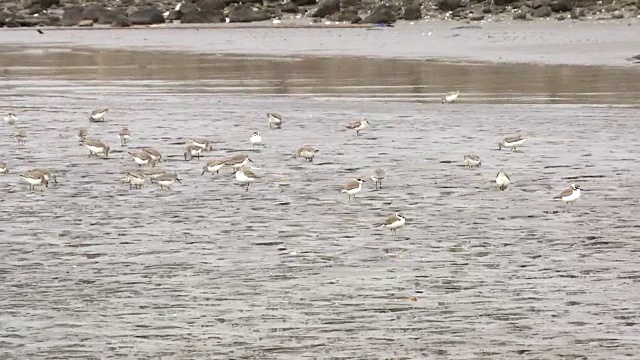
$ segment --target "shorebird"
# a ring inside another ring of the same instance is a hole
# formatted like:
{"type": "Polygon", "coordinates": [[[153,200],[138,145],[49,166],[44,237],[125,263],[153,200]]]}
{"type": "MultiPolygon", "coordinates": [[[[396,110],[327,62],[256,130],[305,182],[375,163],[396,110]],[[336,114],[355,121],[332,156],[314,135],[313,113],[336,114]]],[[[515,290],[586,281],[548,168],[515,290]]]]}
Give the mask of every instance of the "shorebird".
{"type": "Polygon", "coordinates": [[[376,189],[382,189],[382,182],[386,177],[386,173],[384,169],[380,168],[377,168],[371,177],[372,181],[375,183],[376,189]]]}
{"type": "Polygon", "coordinates": [[[388,217],[385,221],[380,227],[385,227],[389,229],[394,234],[396,234],[397,229],[403,227],[405,224],[406,219],[404,215],[400,212],[396,212],[396,213],[388,217]]]}
{"type": "Polygon", "coordinates": [[[255,181],[258,178],[251,170],[240,168],[236,169],[235,170],[235,174],[236,180],[243,184],[246,183],[246,191],[248,191],[250,184],[255,181]]]}
{"type": "Polygon", "coordinates": [[[498,150],[500,150],[503,148],[511,148],[513,152],[514,150],[515,152],[517,146],[519,146],[524,142],[526,141],[526,138],[521,135],[513,135],[515,136],[510,136],[506,137],[503,141],[498,144],[498,150]]]}
{"type": "Polygon", "coordinates": [[[258,146],[261,145],[263,140],[261,136],[258,132],[253,132],[253,133],[250,138],[249,141],[252,145],[252,147],[258,146]]]}
{"type": "Polygon", "coordinates": [[[247,164],[247,162],[254,162],[245,154],[238,154],[228,159],[225,163],[225,165],[229,165],[233,167],[234,172],[238,169],[242,168],[243,166],[247,164]]]}
{"type": "Polygon", "coordinates": [[[164,174],[164,172],[161,168],[151,167],[153,168],[148,168],[143,171],[143,174],[150,179],[151,182],[155,182],[157,178],[164,174]]]}
{"type": "Polygon", "coordinates": [[[47,169],[39,168],[35,168],[28,171],[29,173],[33,172],[33,173],[37,172],[43,174],[48,183],[49,182],[52,180],[55,182],[53,183],[57,183],[57,177],[54,173],[47,169]]]}
{"type": "Polygon", "coordinates": [[[36,185],[43,185],[48,188],[48,182],[43,174],[39,172],[28,172],[21,176],[28,184],[29,182],[29,188],[32,192],[34,190],[36,185]]]}
{"type": "Polygon", "coordinates": [[[308,145],[305,145],[305,146],[298,148],[295,153],[295,157],[298,158],[302,157],[308,162],[313,162],[314,157],[316,152],[320,150],[308,145]]]}
{"type": "Polygon", "coordinates": [[[15,135],[18,145],[25,145],[26,140],[27,136],[26,132],[24,129],[20,129],[16,135],[15,135]]]}
{"type": "Polygon", "coordinates": [[[355,129],[358,137],[360,134],[360,130],[362,130],[367,127],[371,125],[367,119],[363,117],[363,119],[356,121],[352,122],[346,126],[349,129],[355,129]]]}
{"type": "Polygon", "coordinates": [[[448,92],[442,97],[441,101],[444,105],[444,103],[451,104],[449,103],[454,103],[458,97],[460,93],[459,89],[455,91],[452,91],[448,92]]]}
{"type": "Polygon", "coordinates": [[[355,195],[361,191],[362,187],[362,184],[366,181],[360,178],[357,178],[350,181],[345,185],[341,191],[341,193],[346,192],[349,196],[349,202],[351,199],[351,197],[356,198],[355,195]]]}
{"type": "Polygon", "coordinates": [[[194,157],[200,158],[200,154],[203,149],[203,148],[193,144],[191,145],[187,145],[184,152],[184,158],[185,160],[189,160],[193,158],[194,157]]]}
{"type": "Polygon", "coordinates": [[[145,181],[144,175],[143,174],[135,173],[127,173],[127,181],[129,184],[131,190],[134,186],[138,189],[142,188],[143,185],[145,181]]]}
{"type": "Polygon", "coordinates": [[[480,167],[482,162],[481,162],[480,158],[477,154],[471,153],[464,155],[464,160],[465,166],[470,167],[468,168],[476,167],[480,167]]]}
{"type": "Polygon", "coordinates": [[[89,156],[94,155],[98,158],[98,154],[103,154],[105,158],[108,158],[110,147],[105,144],[99,140],[90,138],[84,138],[80,143],[87,148],[90,152],[89,156]]]}
{"type": "Polygon", "coordinates": [[[283,121],[282,117],[280,114],[276,113],[268,113],[267,116],[269,124],[270,129],[280,129],[282,125],[283,121]]]}
{"type": "Polygon", "coordinates": [[[129,130],[127,127],[123,127],[118,134],[118,138],[120,139],[122,147],[123,146],[125,146],[131,135],[129,130]]]}
{"type": "Polygon", "coordinates": [[[8,174],[10,170],[7,164],[3,162],[0,162],[0,174],[8,174]]]}
{"type": "Polygon", "coordinates": [[[161,153],[157,150],[153,148],[148,147],[144,147],[140,149],[149,155],[150,155],[154,162],[156,162],[160,161],[162,157],[161,153]]]}
{"type": "Polygon", "coordinates": [[[496,177],[496,182],[499,188],[499,189],[504,191],[511,183],[510,177],[508,175],[504,170],[500,170],[496,177]]]}
{"type": "Polygon", "coordinates": [[[16,115],[12,113],[8,113],[5,117],[4,115],[4,121],[9,125],[13,125],[17,121],[17,117],[16,115]]]}
{"type": "Polygon", "coordinates": [[[201,175],[204,175],[206,171],[207,172],[214,173],[218,174],[220,169],[224,166],[227,161],[227,159],[215,159],[217,160],[212,160],[206,163],[203,168],[201,175]]]}
{"type": "Polygon", "coordinates": [[[176,181],[181,184],[182,184],[181,179],[178,178],[177,174],[173,173],[165,173],[155,178],[156,182],[160,187],[161,189],[165,188],[169,190],[170,190],[170,186],[176,182],[176,181]]]}
{"type": "Polygon", "coordinates": [[[567,189],[563,191],[558,195],[553,198],[556,199],[560,199],[567,204],[571,204],[577,200],[581,195],[581,188],[579,185],[575,184],[572,183],[570,187],[567,189]]]}
{"type": "Polygon", "coordinates": [[[204,151],[212,151],[213,149],[212,145],[211,145],[210,141],[204,138],[191,138],[187,140],[193,145],[200,147],[204,151]]]}
{"type": "Polygon", "coordinates": [[[77,138],[80,140],[83,140],[88,137],[88,132],[87,128],[80,128],[78,132],[77,138]]]}
{"type": "Polygon", "coordinates": [[[143,151],[138,151],[140,152],[128,152],[128,153],[134,160],[139,166],[146,165],[148,165],[155,166],[155,162],[152,157],[152,156],[147,153],[143,151]]]}
{"type": "Polygon", "coordinates": [[[104,117],[108,111],[108,108],[97,108],[92,111],[89,120],[93,122],[102,122],[104,121],[104,117]]]}

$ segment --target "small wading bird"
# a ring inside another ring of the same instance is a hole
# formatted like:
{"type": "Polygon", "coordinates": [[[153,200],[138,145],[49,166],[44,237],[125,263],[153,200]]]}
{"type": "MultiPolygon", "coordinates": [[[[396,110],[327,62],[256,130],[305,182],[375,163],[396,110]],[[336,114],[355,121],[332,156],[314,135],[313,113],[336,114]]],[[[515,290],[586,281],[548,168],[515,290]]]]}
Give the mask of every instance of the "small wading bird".
{"type": "Polygon", "coordinates": [[[380,168],[376,169],[374,173],[371,177],[372,181],[375,183],[376,189],[382,189],[382,182],[386,177],[386,173],[384,169],[380,168]]]}
{"type": "Polygon", "coordinates": [[[204,151],[212,151],[213,149],[212,145],[209,140],[208,140],[204,138],[192,138],[187,140],[193,145],[200,147],[204,151]]]}
{"type": "Polygon", "coordinates": [[[80,128],[78,132],[77,138],[80,140],[83,140],[87,138],[88,136],[88,132],[87,128],[80,128]]]}
{"type": "Polygon", "coordinates": [[[25,174],[20,176],[29,184],[29,188],[32,192],[34,190],[36,185],[38,185],[48,187],[48,182],[43,174],[39,172],[32,172],[30,171],[25,174]]]}
{"type": "Polygon", "coordinates": [[[307,145],[297,149],[294,156],[296,158],[300,158],[300,157],[304,158],[307,162],[313,162],[315,154],[315,153],[319,151],[319,149],[317,149],[311,146],[307,145]]]}
{"type": "Polygon", "coordinates": [[[27,136],[26,132],[24,129],[20,129],[16,135],[15,135],[18,145],[25,145],[27,136]]]}
{"type": "Polygon", "coordinates": [[[496,182],[500,190],[504,191],[511,183],[510,177],[508,175],[504,170],[500,170],[496,177],[496,182]]]}
{"type": "Polygon", "coordinates": [[[8,113],[5,117],[4,115],[4,121],[9,125],[13,125],[17,121],[17,117],[16,115],[12,113],[8,113]]]}
{"type": "Polygon", "coordinates": [[[243,184],[246,184],[246,191],[248,191],[249,187],[252,182],[255,182],[258,177],[250,170],[241,168],[239,168],[235,170],[235,174],[236,180],[243,184]]]}
{"type": "Polygon", "coordinates": [[[137,189],[141,189],[145,181],[144,175],[143,174],[135,173],[127,173],[127,181],[129,184],[131,190],[134,186],[137,189]]]}
{"type": "Polygon", "coordinates": [[[190,144],[192,145],[187,145],[184,152],[184,158],[185,160],[189,160],[195,157],[200,160],[200,154],[203,149],[203,148],[196,145],[190,144]]]}
{"type": "Polygon", "coordinates": [[[152,158],[154,162],[157,162],[161,160],[163,158],[162,157],[161,153],[157,150],[153,148],[148,147],[145,147],[141,148],[141,150],[146,153],[152,158]]]}
{"type": "Polygon", "coordinates": [[[360,131],[367,127],[371,125],[369,121],[365,118],[362,119],[357,121],[352,122],[346,126],[349,129],[355,129],[356,131],[357,136],[361,135],[360,134],[360,131]]]}
{"type": "Polygon", "coordinates": [[[146,165],[148,165],[155,166],[155,162],[151,156],[147,153],[143,151],[138,151],[140,152],[128,152],[128,153],[134,160],[139,166],[146,165]]]}
{"type": "Polygon", "coordinates": [[[521,145],[522,143],[526,141],[526,138],[521,135],[517,135],[513,136],[509,136],[505,138],[502,142],[498,143],[498,150],[500,150],[503,148],[510,148],[513,150],[511,151],[516,151],[516,147],[521,145]]]}
{"type": "Polygon", "coordinates": [[[218,174],[220,169],[224,166],[227,161],[227,159],[216,159],[208,162],[204,165],[201,175],[204,175],[205,173],[206,172],[218,174]]]}
{"type": "Polygon", "coordinates": [[[170,186],[176,182],[176,181],[181,184],[182,184],[181,179],[179,179],[177,174],[173,173],[173,174],[169,173],[165,173],[155,178],[156,182],[160,187],[160,189],[165,189],[170,190],[170,186]]]}
{"type": "Polygon", "coordinates": [[[259,146],[261,145],[263,140],[261,136],[258,132],[253,132],[253,133],[250,138],[249,141],[252,145],[252,147],[259,146]]]}
{"type": "Polygon", "coordinates": [[[351,197],[356,198],[356,194],[360,192],[362,189],[362,184],[366,181],[360,178],[357,178],[350,181],[345,185],[341,191],[341,193],[342,193],[346,192],[349,196],[349,201],[351,201],[351,197]]]}
{"type": "Polygon", "coordinates": [[[269,124],[270,129],[280,129],[282,125],[283,121],[282,117],[280,114],[276,113],[268,113],[267,116],[269,124]]]}
{"type": "Polygon", "coordinates": [[[571,184],[571,186],[567,189],[563,191],[553,199],[560,199],[567,204],[571,204],[575,202],[581,195],[581,188],[579,185],[575,184],[571,184]]]}
{"type": "Polygon", "coordinates": [[[477,154],[471,153],[464,155],[464,161],[465,165],[469,168],[475,167],[479,167],[481,166],[481,162],[480,158],[477,154]]]}
{"type": "Polygon", "coordinates": [[[99,158],[99,154],[103,154],[105,158],[108,158],[110,147],[105,144],[99,140],[90,138],[86,138],[80,142],[80,143],[88,149],[90,153],[89,156],[94,155],[99,158]]]}
{"type": "Polygon", "coordinates": [[[459,89],[455,91],[452,91],[448,92],[442,97],[441,101],[444,105],[444,103],[449,104],[454,103],[457,99],[460,93],[459,89]]]}
{"type": "Polygon", "coordinates": [[[98,108],[94,110],[91,113],[89,118],[90,122],[103,122],[105,116],[109,109],[107,108],[98,108]]]}
{"type": "Polygon", "coordinates": [[[389,229],[394,234],[396,234],[396,230],[399,228],[403,227],[405,224],[406,219],[404,215],[400,212],[397,212],[393,215],[389,216],[381,226],[381,227],[385,227],[389,229]]]}
{"type": "Polygon", "coordinates": [[[29,173],[33,173],[37,172],[43,174],[48,184],[52,179],[57,185],[57,177],[54,173],[47,169],[40,168],[36,168],[28,171],[29,173]]]}
{"type": "Polygon", "coordinates": [[[225,163],[225,165],[226,165],[232,166],[234,174],[237,169],[239,169],[246,165],[249,162],[254,162],[245,154],[238,154],[228,159],[225,163]]]}
{"type": "Polygon", "coordinates": [[[9,172],[9,168],[7,164],[3,162],[0,162],[0,174],[8,174],[9,172]]]}
{"type": "Polygon", "coordinates": [[[127,127],[123,127],[118,134],[118,138],[120,139],[121,143],[122,146],[126,146],[127,141],[129,140],[130,136],[131,135],[129,130],[127,127]]]}

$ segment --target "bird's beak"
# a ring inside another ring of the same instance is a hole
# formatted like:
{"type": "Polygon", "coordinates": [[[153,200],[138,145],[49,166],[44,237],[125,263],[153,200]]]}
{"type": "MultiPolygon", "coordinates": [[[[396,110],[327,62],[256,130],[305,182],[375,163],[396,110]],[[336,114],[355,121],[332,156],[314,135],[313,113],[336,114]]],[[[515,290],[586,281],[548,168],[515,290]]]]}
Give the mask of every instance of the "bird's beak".
{"type": "Polygon", "coordinates": [[[247,159],[248,161],[253,163],[253,159],[252,161],[251,159],[247,157],[247,159]]]}
{"type": "Polygon", "coordinates": [[[182,184],[181,179],[177,178],[176,177],[176,181],[181,184],[182,184]]]}

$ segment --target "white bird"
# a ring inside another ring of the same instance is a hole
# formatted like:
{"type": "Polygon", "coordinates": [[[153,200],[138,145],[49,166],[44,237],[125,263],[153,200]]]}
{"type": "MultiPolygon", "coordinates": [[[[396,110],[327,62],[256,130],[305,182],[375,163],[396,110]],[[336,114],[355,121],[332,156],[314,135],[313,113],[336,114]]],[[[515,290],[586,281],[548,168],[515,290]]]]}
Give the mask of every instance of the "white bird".
{"type": "Polygon", "coordinates": [[[503,141],[498,144],[498,150],[500,150],[503,148],[510,148],[513,150],[511,151],[516,151],[516,147],[520,145],[527,140],[526,139],[526,138],[521,135],[513,135],[515,136],[510,136],[506,137],[503,141]]]}
{"type": "Polygon", "coordinates": [[[341,193],[346,192],[349,196],[349,200],[350,202],[352,195],[355,200],[355,195],[361,191],[362,189],[362,184],[366,181],[360,178],[357,178],[350,181],[345,185],[341,191],[341,193]]]}
{"type": "Polygon", "coordinates": [[[35,186],[38,185],[43,185],[48,188],[48,182],[44,175],[44,174],[41,173],[36,171],[30,171],[25,174],[20,176],[28,183],[29,183],[29,188],[33,191],[35,186]]]}
{"type": "Polygon", "coordinates": [[[253,132],[249,140],[253,147],[261,145],[263,140],[261,136],[258,132],[253,132]]]}
{"type": "Polygon", "coordinates": [[[382,189],[382,182],[386,177],[386,172],[384,169],[380,168],[376,169],[374,173],[371,177],[372,181],[374,181],[377,190],[378,189],[382,189]]]}
{"type": "Polygon", "coordinates": [[[357,136],[361,135],[360,134],[360,131],[367,127],[371,125],[369,121],[365,118],[362,119],[357,121],[352,122],[345,126],[349,129],[355,129],[356,131],[357,136]]]}
{"type": "Polygon", "coordinates": [[[247,169],[239,168],[235,170],[235,176],[237,181],[244,184],[246,183],[246,191],[248,191],[249,187],[252,182],[255,182],[258,177],[251,171],[247,169]]]}
{"type": "Polygon", "coordinates": [[[443,105],[444,103],[451,104],[449,103],[454,103],[458,97],[460,93],[459,89],[455,91],[452,91],[448,92],[443,96],[442,101],[443,105]]]}
{"type": "Polygon", "coordinates": [[[127,181],[130,185],[130,189],[135,186],[138,190],[139,189],[141,188],[145,181],[144,175],[143,174],[135,173],[127,173],[127,181]]]}
{"type": "Polygon", "coordinates": [[[94,110],[91,113],[89,120],[95,122],[100,122],[104,121],[104,117],[108,111],[110,109],[106,108],[98,108],[94,110]]]}
{"type": "Polygon", "coordinates": [[[496,182],[499,188],[499,189],[504,191],[511,183],[510,177],[508,175],[504,170],[500,170],[496,177],[496,182]]]}
{"type": "Polygon", "coordinates": [[[283,121],[282,117],[280,114],[276,113],[268,113],[267,115],[269,123],[269,127],[273,129],[273,128],[280,129],[282,125],[283,121]]]}
{"type": "Polygon", "coordinates": [[[569,188],[565,190],[555,197],[553,198],[556,199],[560,199],[567,204],[571,204],[577,200],[581,195],[581,188],[579,185],[575,184],[571,184],[570,188],[569,188]]]}
{"type": "Polygon", "coordinates": [[[16,115],[12,113],[8,113],[8,115],[4,116],[4,120],[7,124],[12,125],[17,121],[17,117],[16,115]]]}
{"type": "Polygon", "coordinates": [[[464,155],[464,162],[466,166],[470,168],[473,167],[479,167],[481,166],[481,162],[480,158],[477,154],[471,153],[464,155]]]}

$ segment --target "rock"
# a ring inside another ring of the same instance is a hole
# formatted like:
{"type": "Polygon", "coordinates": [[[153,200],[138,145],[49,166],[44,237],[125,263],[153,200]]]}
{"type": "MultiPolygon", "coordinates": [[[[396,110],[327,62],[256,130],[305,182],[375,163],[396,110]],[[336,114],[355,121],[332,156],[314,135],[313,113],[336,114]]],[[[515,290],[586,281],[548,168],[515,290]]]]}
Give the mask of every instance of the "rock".
{"type": "Polygon", "coordinates": [[[481,21],[485,19],[485,16],[481,14],[477,14],[479,15],[471,15],[467,18],[471,21],[481,21]]]}
{"type": "Polygon", "coordinates": [[[622,19],[624,18],[624,14],[621,12],[618,11],[614,12],[611,16],[612,19],[622,19]]]}
{"type": "Polygon", "coordinates": [[[295,3],[291,2],[287,2],[280,7],[280,11],[284,13],[299,13],[299,8],[295,3]]]}
{"type": "Polygon", "coordinates": [[[69,7],[63,8],[63,12],[61,22],[61,26],[75,26],[79,24],[84,18],[83,14],[84,8],[80,6],[73,6],[69,7]]]}
{"type": "Polygon", "coordinates": [[[444,11],[453,11],[461,7],[461,0],[437,0],[436,3],[436,7],[441,10],[444,11]]]}
{"type": "Polygon", "coordinates": [[[569,17],[572,19],[578,19],[580,18],[580,14],[577,8],[575,8],[570,12],[569,17]]]}
{"type": "Polygon", "coordinates": [[[418,2],[412,2],[405,5],[403,19],[406,20],[418,20],[422,18],[421,8],[421,4],[418,2]]]}
{"type": "Polygon", "coordinates": [[[546,0],[533,0],[531,3],[531,8],[536,9],[540,8],[546,5],[548,5],[548,1],[546,0]]]}
{"type": "Polygon", "coordinates": [[[92,27],[94,23],[94,21],[90,19],[86,19],[79,22],[78,26],[81,27],[92,27]]]}
{"type": "Polygon", "coordinates": [[[150,7],[135,11],[128,16],[130,22],[134,25],[147,25],[163,23],[165,22],[164,16],[162,14],[159,10],[153,7],[150,7]]]}
{"type": "Polygon", "coordinates": [[[111,24],[112,27],[129,27],[133,24],[132,23],[128,17],[122,14],[117,14],[115,18],[111,24]]]}
{"type": "Polygon", "coordinates": [[[15,22],[21,27],[27,27],[42,26],[47,25],[48,21],[49,21],[48,17],[44,16],[26,16],[19,18],[15,19],[15,22]]]}
{"type": "Polygon", "coordinates": [[[374,9],[373,12],[362,20],[363,23],[371,23],[376,24],[385,23],[383,24],[395,23],[397,19],[395,12],[395,8],[391,5],[381,4],[374,9]]]}
{"type": "Polygon", "coordinates": [[[170,10],[166,17],[166,20],[171,21],[177,20],[181,20],[183,16],[183,14],[181,11],[177,10],[170,10]]]}
{"type": "Polygon", "coordinates": [[[493,4],[497,6],[504,6],[513,3],[514,3],[518,0],[493,0],[493,4]]]}
{"type": "Polygon", "coordinates": [[[194,3],[188,2],[182,2],[178,10],[179,11],[184,15],[184,14],[188,14],[188,13],[197,11],[200,9],[198,5],[194,3]]]}
{"type": "Polygon", "coordinates": [[[549,5],[553,12],[564,12],[571,11],[573,8],[573,4],[574,3],[569,0],[558,0],[551,2],[549,5]]]}
{"type": "Polygon", "coordinates": [[[513,16],[513,20],[526,20],[527,18],[527,14],[526,12],[518,11],[519,12],[515,12],[513,16]]]}
{"type": "Polygon", "coordinates": [[[39,0],[39,4],[43,9],[47,9],[55,5],[55,6],[59,6],[60,4],[60,0],[39,0]]]}
{"type": "Polygon", "coordinates": [[[548,6],[542,6],[542,7],[535,9],[532,12],[532,16],[537,18],[548,17],[552,15],[552,11],[550,7],[548,6]]]}
{"type": "Polygon", "coordinates": [[[224,13],[220,10],[213,10],[207,11],[199,10],[201,11],[190,12],[182,16],[181,23],[219,23],[225,21],[224,13]]]}
{"type": "Polygon", "coordinates": [[[99,17],[97,21],[98,24],[108,25],[113,23],[113,22],[116,18],[119,15],[123,15],[125,14],[120,14],[115,11],[109,10],[105,11],[107,12],[102,12],[99,17]]]}
{"type": "Polygon", "coordinates": [[[492,10],[491,6],[487,5],[482,8],[482,13],[487,14],[488,14],[492,13],[492,10]]]}
{"type": "Polygon", "coordinates": [[[261,11],[257,11],[248,5],[244,4],[235,6],[228,15],[230,22],[247,22],[262,21],[270,19],[271,17],[268,13],[261,11]]]}
{"type": "Polygon", "coordinates": [[[88,20],[92,20],[93,22],[97,22],[102,14],[107,12],[111,12],[102,5],[91,5],[86,7],[85,7],[83,11],[83,19],[88,20]]]}
{"type": "Polygon", "coordinates": [[[362,18],[359,16],[357,15],[353,17],[350,22],[352,24],[358,24],[362,22],[362,18]]]}
{"type": "Polygon", "coordinates": [[[317,0],[290,0],[297,6],[308,6],[315,5],[317,4],[317,0]]]}
{"type": "Polygon", "coordinates": [[[24,9],[28,9],[32,7],[36,2],[37,1],[31,0],[21,0],[20,2],[20,6],[24,9]]]}
{"type": "Polygon", "coordinates": [[[316,10],[312,15],[312,17],[323,18],[334,14],[340,11],[340,0],[323,0],[320,4],[316,10]]]}
{"type": "Polygon", "coordinates": [[[336,16],[334,13],[334,15],[329,18],[331,18],[335,21],[344,22],[350,22],[358,13],[356,9],[354,8],[349,8],[347,9],[342,9],[336,16]]]}
{"type": "Polygon", "coordinates": [[[202,0],[198,2],[198,6],[200,10],[205,11],[224,10],[226,6],[226,4],[224,0],[202,0]]]}
{"type": "Polygon", "coordinates": [[[556,18],[556,20],[561,21],[565,20],[566,18],[566,16],[562,14],[558,15],[556,18]]]}

